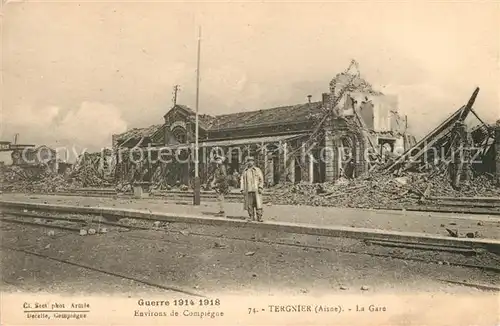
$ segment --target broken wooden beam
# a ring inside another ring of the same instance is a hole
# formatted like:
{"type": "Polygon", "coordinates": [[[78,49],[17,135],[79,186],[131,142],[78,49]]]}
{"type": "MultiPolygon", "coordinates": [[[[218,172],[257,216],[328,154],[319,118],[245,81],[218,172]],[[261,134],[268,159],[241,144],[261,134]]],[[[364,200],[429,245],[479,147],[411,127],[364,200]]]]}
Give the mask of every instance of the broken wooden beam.
{"type": "Polygon", "coordinates": [[[411,158],[414,160],[420,159],[422,155],[438,141],[450,132],[456,122],[460,122],[465,120],[470,112],[479,92],[479,88],[476,88],[466,105],[461,108],[453,114],[413,147],[407,151],[392,165],[386,169],[389,173],[401,166],[405,160],[411,158]],[[416,155],[411,155],[415,150],[419,150],[416,155]]]}
{"type": "Polygon", "coordinates": [[[390,166],[385,171],[391,172],[401,167],[404,162],[410,158],[415,151],[418,151],[414,157],[420,157],[424,152],[428,150],[429,146],[434,145],[437,141],[450,132],[452,128],[454,123],[458,120],[464,107],[462,107],[454,113],[449,117],[440,125],[425,137],[414,146],[408,150],[401,156],[390,166]]]}

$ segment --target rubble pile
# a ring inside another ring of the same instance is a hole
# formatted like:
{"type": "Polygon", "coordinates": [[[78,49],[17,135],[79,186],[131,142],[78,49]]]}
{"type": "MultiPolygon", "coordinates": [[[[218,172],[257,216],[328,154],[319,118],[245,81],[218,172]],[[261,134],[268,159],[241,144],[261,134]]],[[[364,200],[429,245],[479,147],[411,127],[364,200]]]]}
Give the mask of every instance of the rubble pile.
{"type": "Polygon", "coordinates": [[[50,170],[46,164],[14,165],[3,165],[0,172],[0,182],[1,190],[5,191],[50,193],[66,191],[72,189],[86,187],[103,187],[110,186],[111,182],[107,179],[103,167],[99,165],[100,153],[93,154],[85,153],[79,160],[72,170],[68,170],[60,174],[50,170]]]}
{"type": "Polygon", "coordinates": [[[168,172],[168,168],[158,165],[154,170],[154,171],[151,177],[152,189],[159,190],[170,190],[172,187],[168,184],[167,180],[168,172]]]}
{"type": "Polygon", "coordinates": [[[115,188],[115,190],[119,193],[127,193],[132,191],[132,185],[129,183],[118,183],[115,188]]]}
{"type": "Polygon", "coordinates": [[[350,180],[341,179],[334,183],[326,183],[313,185],[301,183],[294,185],[286,185],[281,187],[271,194],[270,201],[275,204],[306,205],[321,206],[356,207],[367,207],[391,206],[417,202],[422,195],[409,183],[408,178],[391,178],[381,176],[350,180]]]}
{"type": "Polygon", "coordinates": [[[80,156],[73,170],[70,174],[69,179],[73,180],[82,185],[82,187],[108,187],[112,185],[112,183],[109,179],[109,175],[113,173],[105,173],[113,168],[110,165],[106,166],[107,161],[102,159],[102,154],[98,152],[96,153],[85,153],[80,156]]]}
{"type": "Polygon", "coordinates": [[[11,191],[22,192],[47,193],[51,193],[62,192],[67,191],[74,188],[78,188],[78,184],[74,184],[70,183],[62,176],[57,174],[52,173],[43,176],[43,177],[37,180],[25,180],[16,183],[11,186],[11,191]]]}
{"type": "Polygon", "coordinates": [[[82,185],[82,187],[102,187],[111,186],[111,182],[104,179],[104,177],[97,172],[93,166],[87,165],[77,170],[72,173],[70,178],[74,180],[82,185]]]}
{"type": "Polygon", "coordinates": [[[71,183],[62,175],[49,171],[46,167],[42,165],[26,167],[12,166],[4,166],[0,174],[0,183],[3,191],[27,192],[25,193],[33,192],[44,193],[59,192],[78,187],[78,184],[71,183]]]}
{"type": "Polygon", "coordinates": [[[481,175],[474,179],[461,181],[460,189],[453,188],[451,185],[448,178],[441,176],[429,180],[430,189],[430,196],[453,197],[500,197],[500,188],[496,186],[494,178],[488,175],[481,175]]]}
{"type": "Polygon", "coordinates": [[[495,187],[493,178],[486,176],[481,176],[469,181],[464,181],[460,189],[453,188],[449,181],[445,176],[430,177],[428,173],[408,173],[403,176],[397,177],[391,175],[373,174],[368,177],[350,180],[341,179],[334,183],[313,184],[305,183],[276,185],[267,197],[268,201],[273,204],[303,205],[370,208],[391,207],[403,207],[407,205],[418,205],[422,199],[435,196],[450,197],[500,197],[500,188],[495,187]]]}

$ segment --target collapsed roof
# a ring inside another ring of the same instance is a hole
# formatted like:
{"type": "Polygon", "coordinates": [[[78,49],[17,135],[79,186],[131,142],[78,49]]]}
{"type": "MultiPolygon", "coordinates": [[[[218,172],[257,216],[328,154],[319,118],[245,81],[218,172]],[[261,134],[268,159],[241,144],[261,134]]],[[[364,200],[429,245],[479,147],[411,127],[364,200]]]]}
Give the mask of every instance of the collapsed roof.
{"type": "Polygon", "coordinates": [[[312,103],[308,103],[286,106],[272,108],[254,111],[250,111],[227,114],[212,116],[205,116],[202,118],[208,127],[208,130],[233,129],[237,128],[259,126],[263,125],[284,124],[295,122],[305,122],[309,120],[311,115],[322,111],[322,102],[314,102],[312,103]]]}
{"type": "MultiPolygon", "coordinates": [[[[285,106],[253,111],[249,111],[227,114],[213,116],[204,114],[199,115],[199,122],[201,127],[206,130],[210,130],[233,129],[252,126],[257,126],[279,124],[285,124],[293,122],[307,122],[314,116],[322,112],[322,102],[309,103],[285,106]]],[[[117,135],[116,140],[121,143],[125,143],[128,139],[151,138],[162,129],[163,125],[153,125],[146,128],[134,128],[124,133],[117,135]]],[[[194,110],[184,105],[175,105],[186,111],[193,117],[195,114],[194,110]]]]}
{"type": "Polygon", "coordinates": [[[121,134],[116,135],[117,139],[115,139],[119,142],[126,142],[128,138],[129,139],[145,138],[149,138],[151,137],[162,128],[162,125],[154,125],[144,128],[134,128],[127,131],[121,134]]]}

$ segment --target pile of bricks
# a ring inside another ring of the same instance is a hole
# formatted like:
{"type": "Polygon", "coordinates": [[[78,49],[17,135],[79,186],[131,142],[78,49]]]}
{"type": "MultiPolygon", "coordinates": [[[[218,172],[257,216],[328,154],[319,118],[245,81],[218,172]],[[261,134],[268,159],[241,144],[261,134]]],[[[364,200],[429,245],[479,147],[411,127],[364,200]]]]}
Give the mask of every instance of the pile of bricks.
{"type": "Polygon", "coordinates": [[[106,165],[106,161],[101,158],[101,153],[85,153],[79,157],[77,163],[74,168],[69,177],[69,179],[73,180],[79,183],[84,187],[106,187],[111,186],[111,181],[106,178],[106,176],[112,174],[110,171],[111,167],[106,165]]]}
{"type": "Polygon", "coordinates": [[[72,184],[62,175],[49,171],[42,166],[38,166],[22,167],[14,165],[7,166],[4,166],[0,172],[1,186],[3,191],[26,192],[36,192],[49,193],[56,192],[79,186],[78,184],[72,184]]]}
{"type": "Polygon", "coordinates": [[[500,187],[495,187],[493,177],[481,176],[471,180],[463,182],[460,189],[454,189],[446,176],[432,176],[427,173],[407,173],[398,177],[390,175],[375,174],[362,178],[334,183],[314,184],[299,183],[282,185],[274,188],[266,197],[269,202],[275,204],[303,205],[349,207],[379,208],[384,207],[403,207],[407,205],[417,205],[424,199],[431,196],[469,197],[500,197],[500,187]]]}

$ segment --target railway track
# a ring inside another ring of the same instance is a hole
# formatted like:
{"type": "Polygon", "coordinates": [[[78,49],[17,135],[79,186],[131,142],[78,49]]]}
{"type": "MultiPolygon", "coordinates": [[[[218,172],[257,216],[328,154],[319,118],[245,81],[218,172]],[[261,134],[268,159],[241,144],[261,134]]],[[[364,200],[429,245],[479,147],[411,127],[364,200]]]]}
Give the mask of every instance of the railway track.
{"type": "MultiPolygon", "coordinates": [[[[285,247],[292,247],[306,249],[332,251],[350,254],[369,256],[442,265],[443,261],[434,255],[423,257],[413,256],[405,254],[404,250],[420,253],[447,253],[459,256],[471,257],[484,254],[484,252],[471,246],[440,244],[424,244],[416,242],[400,240],[382,240],[368,238],[357,240],[370,248],[395,248],[400,251],[404,251],[400,254],[396,253],[372,252],[368,250],[360,250],[344,248],[323,244],[316,245],[266,239],[259,239],[247,237],[240,237],[233,235],[220,235],[207,232],[198,232],[166,229],[159,225],[145,226],[106,221],[97,216],[87,216],[78,218],[66,216],[57,216],[31,212],[25,212],[11,209],[2,211],[4,216],[0,219],[1,223],[12,223],[35,227],[59,229],[71,232],[78,233],[82,228],[94,226],[98,234],[99,225],[106,225],[112,227],[106,232],[135,230],[152,231],[149,235],[127,234],[127,236],[148,241],[166,241],[153,235],[165,233],[170,234],[174,233],[186,235],[217,239],[224,239],[240,241],[247,241],[285,247]],[[66,225],[58,225],[53,222],[64,222],[66,225]]],[[[447,262],[448,265],[500,273],[500,257],[492,265],[462,262],[447,262]]],[[[135,219],[126,218],[129,222],[135,219]]],[[[142,220],[141,222],[152,223],[142,220]]]]}
{"type": "Polygon", "coordinates": [[[153,282],[114,271],[107,270],[84,264],[68,260],[55,257],[45,254],[29,250],[2,245],[0,245],[0,250],[8,250],[29,255],[56,262],[77,267],[107,275],[113,276],[115,277],[132,281],[152,287],[160,289],[184,294],[196,297],[205,297],[204,295],[187,290],[172,286],[169,286],[153,282]]]}
{"type": "Polygon", "coordinates": [[[234,219],[224,219],[199,215],[153,212],[149,210],[117,209],[109,207],[101,207],[58,205],[24,202],[14,202],[0,201],[0,210],[8,209],[26,212],[30,211],[43,212],[53,214],[70,214],[98,216],[101,221],[117,221],[124,218],[151,221],[160,221],[172,223],[182,223],[192,225],[198,225],[221,226],[265,230],[277,230],[285,233],[304,234],[315,236],[327,236],[333,238],[345,238],[367,240],[396,240],[429,245],[440,245],[445,244],[453,246],[460,245],[488,250],[493,252],[500,253],[500,241],[493,239],[470,239],[427,234],[351,227],[333,226],[323,226],[269,221],[265,223],[250,224],[234,219]]]}
{"type": "MultiPolygon", "coordinates": [[[[33,213],[15,212],[17,211],[5,212],[1,213],[0,223],[8,223],[33,227],[61,230],[73,233],[78,234],[83,227],[91,225],[88,219],[82,218],[63,217],[55,216],[49,216],[33,213]],[[70,224],[73,226],[63,225],[56,225],[51,222],[65,222],[65,224],[70,224]],[[31,220],[37,220],[40,222],[35,222],[31,220]],[[5,216],[12,216],[10,218],[5,216]]],[[[206,297],[199,293],[173,286],[157,283],[141,278],[136,277],[115,271],[98,268],[94,266],[52,256],[39,252],[34,251],[24,248],[18,248],[1,244],[0,250],[7,250],[56,262],[77,267],[131,281],[156,288],[184,294],[196,297],[206,297]]],[[[124,230],[137,229],[144,230],[150,228],[125,226],[118,223],[99,221],[94,223],[115,227],[105,232],[111,232],[119,230],[124,230]]]]}

